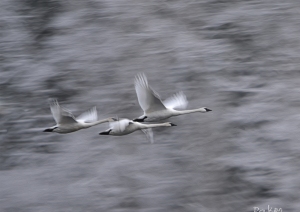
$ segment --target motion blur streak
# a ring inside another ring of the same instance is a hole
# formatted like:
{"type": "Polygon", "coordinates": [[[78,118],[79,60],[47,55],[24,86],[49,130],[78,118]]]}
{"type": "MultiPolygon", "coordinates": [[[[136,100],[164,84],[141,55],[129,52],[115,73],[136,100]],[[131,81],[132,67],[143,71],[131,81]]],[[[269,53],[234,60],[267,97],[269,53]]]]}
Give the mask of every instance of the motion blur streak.
{"type": "Polygon", "coordinates": [[[42,212],[80,212],[84,211],[103,212],[140,212],[216,211],[220,212],[253,211],[253,207],[264,208],[268,205],[287,211],[299,211],[300,155],[299,133],[300,121],[300,83],[299,79],[300,25],[299,0],[278,1],[262,0],[243,1],[200,0],[150,1],[118,0],[78,0],[74,1],[36,0],[1,0],[0,5],[0,89],[0,211],[42,212]],[[147,73],[153,88],[158,90],[163,100],[177,91],[184,91],[189,102],[188,109],[204,105],[213,110],[205,114],[192,114],[167,120],[179,126],[169,129],[155,129],[155,143],[150,145],[141,131],[122,137],[98,136],[99,132],[108,128],[106,124],[66,135],[46,134],[41,131],[53,123],[47,99],[56,98],[76,115],[96,104],[101,119],[114,116],[133,119],[141,114],[134,88],[134,76],[141,72],[147,73]]]}

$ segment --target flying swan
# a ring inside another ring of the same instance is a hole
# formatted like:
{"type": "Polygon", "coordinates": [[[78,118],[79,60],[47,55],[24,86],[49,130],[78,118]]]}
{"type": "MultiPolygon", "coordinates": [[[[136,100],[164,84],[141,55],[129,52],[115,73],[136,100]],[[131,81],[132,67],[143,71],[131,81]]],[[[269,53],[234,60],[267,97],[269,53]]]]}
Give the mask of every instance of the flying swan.
{"type": "Polygon", "coordinates": [[[100,132],[99,135],[104,135],[121,136],[126,135],[138,130],[142,130],[146,135],[149,140],[153,143],[153,133],[151,128],[158,127],[167,127],[176,126],[176,125],[170,122],[154,124],[145,124],[137,122],[127,119],[122,119],[119,121],[110,122],[110,128],[107,130],[103,132],[100,132]]]}
{"type": "Polygon", "coordinates": [[[61,108],[56,99],[52,99],[51,101],[50,99],[50,108],[54,119],[56,123],[56,125],[52,127],[45,129],[44,132],[68,133],[74,132],[83,129],[91,127],[105,122],[113,121],[116,119],[112,118],[109,118],[101,120],[96,120],[98,119],[96,107],[94,107],[78,116],[76,119],[73,114],[67,110],[63,108],[61,108]]]}
{"type": "Polygon", "coordinates": [[[150,121],[157,121],[169,118],[169,117],[198,112],[202,112],[203,113],[213,111],[205,107],[200,108],[191,110],[176,110],[174,108],[185,109],[188,103],[187,99],[183,92],[176,93],[171,97],[162,102],[158,94],[148,85],[148,81],[145,74],[141,73],[136,76],[135,81],[135,88],[137,95],[138,101],[140,105],[144,112],[143,115],[133,120],[139,122],[150,121]]]}

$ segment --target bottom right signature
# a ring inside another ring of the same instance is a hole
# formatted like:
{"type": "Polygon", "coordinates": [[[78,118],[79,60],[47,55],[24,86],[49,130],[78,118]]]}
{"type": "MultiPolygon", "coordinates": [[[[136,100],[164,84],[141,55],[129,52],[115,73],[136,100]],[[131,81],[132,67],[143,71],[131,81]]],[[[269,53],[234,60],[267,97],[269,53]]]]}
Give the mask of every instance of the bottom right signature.
{"type": "Polygon", "coordinates": [[[258,207],[252,207],[254,208],[254,212],[283,212],[282,208],[272,208],[269,204],[267,209],[261,209],[258,207]]]}

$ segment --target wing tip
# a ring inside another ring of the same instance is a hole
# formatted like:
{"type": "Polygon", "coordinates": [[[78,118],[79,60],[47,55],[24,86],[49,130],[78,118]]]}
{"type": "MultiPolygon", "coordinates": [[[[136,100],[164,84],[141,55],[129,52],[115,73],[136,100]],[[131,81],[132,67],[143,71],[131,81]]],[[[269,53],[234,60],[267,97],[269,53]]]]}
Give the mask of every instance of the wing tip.
{"type": "Polygon", "coordinates": [[[148,81],[146,76],[145,73],[141,72],[139,73],[135,76],[135,87],[141,86],[146,87],[148,87],[148,81]]]}
{"type": "Polygon", "coordinates": [[[166,107],[174,109],[175,108],[181,109],[185,109],[186,108],[188,104],[188,100],[187,100],[186,96],[183,91],[180,91],[174,94],[170,97],[164,101],[164,103],[166,106],[166,107]]]}
{"type": "Polygon", "coordinates": [[[49,98],[48,101],[50,105],[59,105],[58,100],[55,98],[49,98]]]}
{"type": "Polygon", "coordinates": [[[98,120],[98,115],[97,111],[96,106],[94,106],[88,110],[84,112],[80,115],[76,118],[78,119],[81,119],[85,121],[86,122],[93,122],[98,120]]]}

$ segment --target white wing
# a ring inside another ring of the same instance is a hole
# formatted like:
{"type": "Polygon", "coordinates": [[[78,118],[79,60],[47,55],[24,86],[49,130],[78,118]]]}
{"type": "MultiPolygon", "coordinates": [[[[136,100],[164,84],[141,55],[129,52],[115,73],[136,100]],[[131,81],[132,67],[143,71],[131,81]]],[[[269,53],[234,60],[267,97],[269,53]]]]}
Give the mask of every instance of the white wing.
{"type": "Polygon", "coordinates": [[[56,121],[57,124],[68,124],[77,123],[77,120],[76,122],[75,118],[72,113],[65,109],[62,109],[58,103],[59,102],[55,99],[51,99],[53,100],[50,100],[50,108],[55,121],[56,121]]]}
{"type": "Polygon", "coordinates": [[[163,102],[166,108],[167,108],[176,109],[174,108],[181,109],[185,109],[187,107],[188,103],[188,102],[184,93],[183,92],[179,92],[175,94],[167,99],[163,102]]]}
{"type": "Polygon", "coordinates": [[[121,119],[123,120],[113,122],[109,122],[110,128],[117,132],[123,132],[130,123],[131,121],[127,119],[121,119]]]}
{"type": "Polygon", "coordinates": [[[77,121],[78,120],[88,123],[86,122],[94,122],[98,120],[97,112],[96,107],[94,107],[89,110],[83,113],[77,117],[77,121]]]}
{"type": "Polygon", "coordinates": [[[152,143],[154,143],[153,134],[153,132],[151,128],[147,128],[149,129],[141,129],[142,133],[143,131],[149,141],[152,143]]]}
{"type": "Polygon", "coordinates": [[[166,108],[162,102],[158,94],[156,93],[149,87],[147,79],[145,75],[146,74],[138,74],[135,79],[135,87],[139,103],[141,107],[144,111],[146,113],[152,112],[154,111],[165,110],[166,108]]]}

